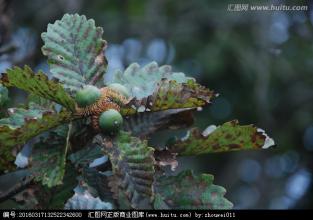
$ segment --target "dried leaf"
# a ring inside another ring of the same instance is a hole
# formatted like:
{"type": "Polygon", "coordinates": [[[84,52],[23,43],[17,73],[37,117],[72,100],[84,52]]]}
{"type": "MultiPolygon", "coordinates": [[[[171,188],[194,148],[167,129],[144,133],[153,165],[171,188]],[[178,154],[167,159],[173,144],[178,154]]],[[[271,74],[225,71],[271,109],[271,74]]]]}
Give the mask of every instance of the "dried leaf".
{"type": "Polygon", "coordinates": [[[258,149],[262,149],[267,148],[274,145],[274,141],[266,135],[264,131],[258,128],[253,125],[239,125],[238,121],[234,120],[226,123],[218,127],[214,126],[210,126],[205,130],[201,133],[198,129],[195,128],[189,131],[185,137],[173,143],[169,147],[170,152],[175,152],[182,156],[198,155],[202,154],[219,152],[223,152],[239,150],[258,149]]]}
{"type": "Polygon", "coordinates": [[[212,99],[216,96],[214,92],[198,84],[193,80],[189,80],[185,83],[179,83],[173,80],[163,79],[158,83],[156,88],[150,96],[140,99],[134,98],[126,105],[121,107],[121,113],[124,115],[130,115],[134,114],[138,112],[146,112],[144,111],[153,112],[162,111],[170,109],[196,108],[204,106],[210,103],[212,99]]]}

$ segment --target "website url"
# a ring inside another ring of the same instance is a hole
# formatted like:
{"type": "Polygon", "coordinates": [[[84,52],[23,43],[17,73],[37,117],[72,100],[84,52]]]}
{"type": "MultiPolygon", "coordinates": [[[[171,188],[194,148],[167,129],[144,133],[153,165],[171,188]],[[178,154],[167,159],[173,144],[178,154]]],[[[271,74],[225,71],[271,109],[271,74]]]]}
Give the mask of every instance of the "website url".
{"type": "Polygon", "coordinates": [[[240,4],[228,4],[228,6],[227,10],[230,11],[238,12],[239,11],[306,11],[308,10],[308,6],[306,5],[296,5],[292,6],[288,5],[258,5],[240,4]]]}

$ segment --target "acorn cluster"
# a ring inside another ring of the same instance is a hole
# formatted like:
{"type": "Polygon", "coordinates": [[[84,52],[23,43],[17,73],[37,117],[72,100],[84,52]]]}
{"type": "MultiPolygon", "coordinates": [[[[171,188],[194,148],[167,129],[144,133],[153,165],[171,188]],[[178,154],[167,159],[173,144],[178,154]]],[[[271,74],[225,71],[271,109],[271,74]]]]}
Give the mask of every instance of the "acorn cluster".
{"type": "Polygon", "coordinates": [[[99,89],[99,88],[90,85],[86,86],[77,92],[75,99],[77,104],[76,111],[76,115],[83,117],[91,117],[92,124],[93,128],[97,131],[101,131],[109,134],[113,134],[117,132],[121,127],[123,123],[123,118],[120,112],[120,107],[128,103],[128,99],[129,95],[127,88],[120,84],[115,83],[104,87],[99,89]]]}

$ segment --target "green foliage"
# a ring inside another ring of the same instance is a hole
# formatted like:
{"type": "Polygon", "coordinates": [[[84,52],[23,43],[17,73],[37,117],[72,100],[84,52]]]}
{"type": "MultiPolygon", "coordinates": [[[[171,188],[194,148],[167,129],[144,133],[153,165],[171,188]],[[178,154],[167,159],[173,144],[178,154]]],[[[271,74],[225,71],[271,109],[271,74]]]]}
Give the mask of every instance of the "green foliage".
{"type": "Polygon", "coordinates": [[[36,181],[41,181],[43,185],[45,185],[50,188],[51,187],[62,184],[63,177],[65,172],[66,158],[67,152],[70,146],[69,139],[68,139],[71,131],[68,125],[63,125],[51,132],[49,136],[44,138],[34,145],[34,151],[32,156],[31,169],[32,174],[35,178],[36,181]]]}
{"type": "MultiPolygon", "coordinates": [[[[120,204],[126,202],[129,207],[142,209],[151,208],[151,204],[153,197],[153,193],[154,167],[153,148],[147,146],[147,142],[130,136],[128,133],[121,132],[115,139],[113,143],[109,142],[105,144],[105,152],[109,155],[112,165],[112,169],[117,181],[115,184],[117,185],[116,196],[120,204]]],[[[126,207],[119,207],[122,208],[128,208],[126,207]]]]}
{"type": "Polygon", "coordinates": [[[225,199],[223,195],[227,192],[223,187],[219,186],[213,184],[213,176],[208,174],[195,175],[190,171],[185,171],[175,176],[163,176],[157,180],[155,186],[157,195],[154,204],[154,208],[159,209],[169,208],[174,209],[229,209],[233,207],[232,203],[225,199]]]}
{"type": "MultiPolygon", "coordinates": [[[[105,209],[119,208],[125,209],[230,209],[232,205],[224,196],[226,190],[222,187],[213,184],[213,176],[208,174],[194,175],[192,171],[185,171],[175,176],[168,175],[163,168],[169,164],[174,171],[178,164],[176,155],[191,156],[216,152],[223,152],[235,150],[267,148],[274,145],[274,141],[266,135],[264,131],[252,125],[240,126],[236,120],[224,124],[218,127],[210,126],[202,132],[195,128],[191,129],[183,139],[171,141],[161,152],[159,146],[149,147],[148,137],[157,130],[183,128],[191,126],[193,122],[193,112],[207,105],[216,96],[214,92],[197,83],[195,79],[188,77],[183,73],[173,72],[170,66],[159,66],[154,62],[142,67],[135,63],[130,65],[124,72],[118,71],[114,74],[112,82],[105,82],[112,90],[100,89],[103,84],[103,76],[107,63],[103,53],[107,42],[101,39],[103,30],[95,25],[93,20],[88,20],[83,16],[66,14],[62,19],[48,25],[47,33],[41,34],[45,44],[42,48],[43,53],[47,56],[54,79],[50,80],[41,72],[35,74],[29,67],[8,69],[1,77],[1,82],[4,86],[22,89],[29,93],[27,108],[8,108],[8,117],[0,119],[0,171],[12,169],[13,152],[34,137],[32,146],[33,150],[27,169],[0,176],[0,199],[8,198],[0,207],[32,208],[105,209]],[[65,107],[58,111],[55,102],[65,107]],[[122,101],[121,94],[129,99],[122,101]],[[72,190],[79,180],[78,186],[72,190]],[[14,193],[22,188],[20,192],[14,193]]],[[[7,89],[0,84],[0,106],[7,102],[7,89]]]]}
{"type": "Polygon", "coordinates": [[[1,78],[0,82],[4,85],[8,87],[16,87],[32,94],[36,95],[45,99],[51,100],[67,108],[73,112],[75,108],[75,102],[65,91],[62,85],[55,81],[49,79],[44,73],[40,72],[36,74],[27,66],[25,66],[24,69],[17,67],[12,68],[7,70],[5,74],[1,78]]]}
{"type": "Polygon", "coordinates": [[[102,39],[103,29],[95,26],[95,23],[93,19],[87,20],[85,16],[80,16],[77,14],[73,15],[65,14],[61,20],[57,20],[54,24],[49,24],[46,32],[42,34],[42,38],[45,44],[42,48],[43,54],[47,56],[50,67],[50,70],[55,78],[59,79],[59,81],[63,83],[64,87],[70,91],[75,92],[87,84],[94,84],[101,81],[106,68],[107,62],[103,53],[107,43],[102,39]]]}
{"type": "Polygon", "coordinates": [[[171,66],[167,65],[159,67],[156,62],[152,62],[141,68],[136,62],[132,64],[123,72],[119,71],[115,71],[113,80],[109,83],[118,83],[126,87],[130,92],[130,96],[139,99],[152,95],[158,87],[158,83],[162,81],[162,79],[166,79],[175,81],[178,83],[185,83],[190,80],[195,80],[192,78],[186,77],[184,73],[180,73],[172,72],[171,66]]]}
{"type": "Polygon", "coordinates": [[[158,84],[154,91],[150,96],[140,99],[139,100],[135,98],[132,100],[125,106],[121,110],[122,115],[130,115],[134,114],[138,112],[142,112],[146,111],[151,112],[162,111],[170,109],[193,108],[201,107],[206,105],[210,103],[215,96],[214,92],[198,84],[193,80],[189,80],[185,83],[179,83],[175,81],[170,81],[166,79],[162,79],[158,84]]]}
{"type": "Polygon", "coordinates": [[[239,125],[238,121],[234,120],[235,121],[228,122],[218,127],[214,126],[209,126],[206,130],[201,133],[197,128],[192,129],[188,131],[187,136],[182,139],[177,141],[169,146],[170,150],[177,153],[182,156],[198,155],[202,154],[218,152],[225,152],[229,151],[242,150],[257,149],[266,148],[274,145],[273,140],[268,137],[263,131],[257,128],[253,125],[239,125]]]}
{"type": "Polygon", "coordinates": [[[182,109],[171,109],[163,111],[155,112],[147,112],[139,113],[126,117],[123,124],[123,129],[127,131],[131,132],[132,135],[137,136],[146,137],[144,136],[150,135],[159,130],[166,129],[177,129],[184,128],[188,127],[193,124],[194,120],[193,119],[193,110],[189,108],[182,109]],[[140,121],[140,123],[137,122],[140,121]]]}
{"type": "Polygon", "coordinates": [[[77,168],[82,167],[86,167],[94,160],[103,156],[102,148],[96,145],[92,145],[91,147],[86,146],[86,147],[74,153],[69,156],[69,159],[77,168]]]}
{"type": "Polygon", "coordinates": [[[57,126],[60,124],[68,122],[72,119],[71,113],[66,111],[61,111],[59,114],[51,110],[43,108],[34,104],[30,104],[28,109],[18,108],[13,108],[9,109],[10,118],[6,118],[0,119],[0,141],[1,145],[0,158],[0,170],[5,170],[7,166],[14,158],[12,154],[12,150],[15,146],[24,144],[30,139],[41,133],[57,126]]]}
{"type": "Polygon", "coordinates": [[[71,165],[67,164],[65,168],[67,170],[66,171],[63,178],[62,184],[55,186],[51,188],[47,186],[41,188],[42,193],[41,195],[37,195],[40,199],[42,205],[41,205],[43,209],[47,208],[52,209],[63,209],[66,202],[74,193],[73,189],[74,189],[77,184],[77,178],[78,172],[71,165]],[[43,195],[47,195],[46,199],[43,195]]]}
{"type": "Polygon", "coordinates": [[[123,107],[121,111],[123,115],[129,115],[134,114],[137,112],[151,111],[153,112],[171,109],[190,108],[195,108],[203,106],[209,103],[215,96],[214,92],[200,85],[191,77],[186,77],[184,73],[172,72],[171,66],[167,65],[159,67],[155,61],[141,68],[137,63],[131,64],[124,72],[116,71],[112,81],[107,84],[111,83],[115,84],[117,83],[122,85],[129,91],[130,95],[133,99],[127,105],[123,107]]]}

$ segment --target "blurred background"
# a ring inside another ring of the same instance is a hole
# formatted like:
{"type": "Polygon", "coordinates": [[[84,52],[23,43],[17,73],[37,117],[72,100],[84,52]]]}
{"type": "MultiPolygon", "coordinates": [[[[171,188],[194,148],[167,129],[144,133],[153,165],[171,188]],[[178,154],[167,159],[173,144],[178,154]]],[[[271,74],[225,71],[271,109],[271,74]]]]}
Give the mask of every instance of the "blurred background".
{"type": "MultiPolygon", "coordinates": [[[[214,90],[220,94],[211,106],[196,114],[196,126],[204,128],[211,124],[218,125],[233,119],[238,119],[241,124],[255,124],[265,130],[275,140],[277,147],[271,150],[238,152],[214,154],[193,158],[181,158],[179,171],[183,169],[194,169],[196,173],[205,172],[215,175],[215,184],[224,186],[227,190],[226,197],[233,202],[236,209],[304,209],[313,208],[313,57],[313,1],[240,1],[234,4],[264,5],[308,5],[307,10],[297,11],[244,11],[229,11],[229,4],[235,3],[230,1],[148,0],[57,0],[53,1],[43,0],[0,0],[0,73],[13,65],[29,65],[36,70],[41,69],[48,72],[46,60],[40,49],[43,44],[39,34],[45,31],[47,24],[61,18],[64,13],[75,13],[84,14],[89,18],[95,19],[97,25],[104,28],[104,37],[109,43],[106,53],[109,63],[107,78],[111,77],[114,69],[123,69],[133,62],[137,62],[143,65],[154,60],[160,64],[172,64],[175,70],[184,72],[188,75],[196,78],[198,82],[214,90]]],[[[26,95],[11,88],[10,95],[14,100],[9,104],[14,107],[25,100],[26,95]]],[[[168,132],[159,132],[153,136],[150,143],[161,145],[166,141],[168,132]]],[[[176,131],[176,135],[183,135],[185,131],[176,131]]]]}

